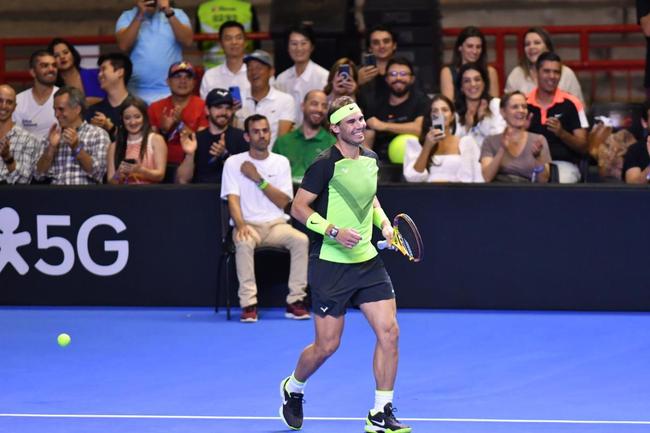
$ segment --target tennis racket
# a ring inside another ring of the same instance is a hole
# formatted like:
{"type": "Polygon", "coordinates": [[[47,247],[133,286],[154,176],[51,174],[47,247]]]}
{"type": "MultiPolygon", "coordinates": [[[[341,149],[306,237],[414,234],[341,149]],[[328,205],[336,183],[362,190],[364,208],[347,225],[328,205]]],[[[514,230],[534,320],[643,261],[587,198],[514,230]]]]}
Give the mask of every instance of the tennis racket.
{"type": "Polygon", "coordinates": [[[386,240],[377,241],[377,248],[381,250],[388,249],[399,251],[411,261],[418,262],[422,260],[423,254],[423,245],[421,236],[413,220],[406,213],[400,213],[394,217],[393,224],[394,235],[390,246],[386,240]]]}

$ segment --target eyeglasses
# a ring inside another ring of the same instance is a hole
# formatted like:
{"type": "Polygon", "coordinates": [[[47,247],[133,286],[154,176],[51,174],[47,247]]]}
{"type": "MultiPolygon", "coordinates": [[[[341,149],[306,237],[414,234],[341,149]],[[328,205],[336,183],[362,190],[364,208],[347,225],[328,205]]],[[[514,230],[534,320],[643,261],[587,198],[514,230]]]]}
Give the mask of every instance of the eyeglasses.
{"type": "Polygon", "coordinates": [[[399,76],[400,77],[407,77],[411,75],[411,73],[407,71],[391,71],[387,73],[389,76],[394,78],[399,76]]]}

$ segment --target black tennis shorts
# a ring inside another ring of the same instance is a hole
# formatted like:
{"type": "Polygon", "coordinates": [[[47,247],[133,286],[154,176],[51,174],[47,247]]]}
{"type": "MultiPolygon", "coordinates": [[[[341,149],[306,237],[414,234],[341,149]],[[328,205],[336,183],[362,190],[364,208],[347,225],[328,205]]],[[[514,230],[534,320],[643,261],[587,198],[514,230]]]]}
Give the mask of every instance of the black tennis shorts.
{"type": "Polygon", "coordinates": [[[347,306],[351,305],[356,307],[364,303],[395,298],[392,282],[385,268],[382,260],[377,256],[365,262],[351,264],[330,262],[320,259],[316,256],[309,256],[308,281],[311,291],[313,312],[322,317],[329,315],[337,317],[345,314],[347,306]]]}

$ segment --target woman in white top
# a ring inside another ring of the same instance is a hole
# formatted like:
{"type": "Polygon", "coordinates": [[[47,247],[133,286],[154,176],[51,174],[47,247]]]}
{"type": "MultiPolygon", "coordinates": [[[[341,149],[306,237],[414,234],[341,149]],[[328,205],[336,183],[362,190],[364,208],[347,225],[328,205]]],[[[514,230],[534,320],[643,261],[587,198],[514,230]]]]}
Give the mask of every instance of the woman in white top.
{"type": "Polygon", "coordinates": [[[469,63],[477,63],[487,70],[489,79],[486,79],[488,90],[491,96],[498,97],[500,92],[499,78],[495,68],[487,64],[486,42],[485,37],[478,27],[470,26],[464,28],[457,37],[452,55],[452,63],[442,68],[440,74],[440,85],[441,93],[453,101],[457,100],[460,87],[460,80],[459,71],[462,65],[469,63]]]}
{"type": "Polygon", "coordinates": [[[419,141],[414,138],[407,140],[403,166],[403,176],[409,182],[483,182],[479,160],[480,151],[477,144],[471,136],[460,137],[454,134],[456,126],[455,108],[451,100],[443,95],[434,95],[432,102],[429,115],[425,116],[423,127],[419,141]]]}
{"type": "Polygon", "coordinates": [[[147,113],[147,104],[139,98],[129,95],[122,104],[121,116],[124,127],[119,130],[115,141],[109,145],[107,153],[107,174],[108,182],[114,184],[148,184],[161,182],[165,175],[167,159],[167,146],[163,137],[159,134],[152,132],[147,113]]]}
{"type": "Polygon", "coordinates": [[[458,124],[456,135],[462,137],[467,135],[472,136],[480,148],[485,137],[500,133],[505,129],[505,122],[500,112],[499,106],[500,102],[499,98],[494,98],[490,96],[486,85],[488,72],[477,63],[466,63],[460,68],[459,73],[461,83],[460,92],[456,101],[458,124]]]}
{"type": "MultiPolygon", "coordinates": [[[[537,72],[535,64],[540,54],[554,51],[554,47],[548,32],[542,28],[536,27],[532,27],[525,33],[523,41],[524,45],[523,49],[524,55],[520,60],[519,65],[512,70],[507,79],[505,88],[505,92],[510,93],[514,91],[519,91],[527,95],[537,86],[537,72]]],[[[559,88],[576,96],[584,105],[584,99],[580,84],[573,70],[564,64],[562,67],[559,88]]]]}
{"type": "Polygon", "coordinates": [[[507,124],[505,131],[501,134],[490,136],[484,141],[481,153],[481,163],[483,176],[486,182],[496,181],[511,182],[547,182],[549,178],[551,157],[546,138],[542,135],[533,133],[527,131],[528,119],[528,109],[525,95],[518,91],[504,95],[501,104],[501,112],[507,124]]]}
{"type": "Polygon", "coordinates": [[[288,45],[288,53],[294,63],[295,64],[278,75],[274,85],[277,89],[291,95],[295,101],[297,125],[301,124],[303,116],[301,106],[305,96],[310,90],[323,90],[327,82],[328,71],[311,60],[311,56],[315,48],[315,38],[311,27],[303,26],[292,28],[289,32],[288,45]]]}

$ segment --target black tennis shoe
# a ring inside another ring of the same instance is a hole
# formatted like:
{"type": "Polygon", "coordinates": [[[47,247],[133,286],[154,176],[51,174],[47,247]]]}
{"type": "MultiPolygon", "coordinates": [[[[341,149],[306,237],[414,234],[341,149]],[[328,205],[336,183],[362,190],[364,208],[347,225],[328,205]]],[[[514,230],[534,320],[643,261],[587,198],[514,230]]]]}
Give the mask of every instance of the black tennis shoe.
{"type": "Polygon", "coordinates": [[[280,417],[289,428],[293,430],[299,430],[302,428],[303,420],[303,393],[289,393],[285,387],[290,378],[289,376],[281,382],[281,389],[280,389],[282,401],[282,405],[279,410],[280,417]]]}
{"type": "Polygon", "coordinates": [[[410,433],[413,429],[401,423],[395,418],[394,413],[397,410],[392,408],[392,403],[388,402],[384,407],[384,410],[373,415],[369,412],[366,422],[365,428],[364,430],[369,433],[410,433]]]}

